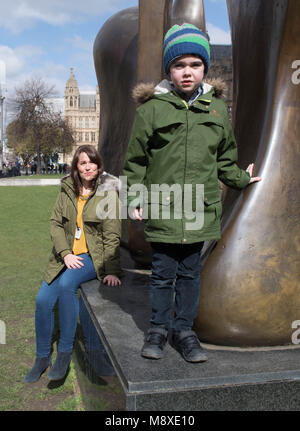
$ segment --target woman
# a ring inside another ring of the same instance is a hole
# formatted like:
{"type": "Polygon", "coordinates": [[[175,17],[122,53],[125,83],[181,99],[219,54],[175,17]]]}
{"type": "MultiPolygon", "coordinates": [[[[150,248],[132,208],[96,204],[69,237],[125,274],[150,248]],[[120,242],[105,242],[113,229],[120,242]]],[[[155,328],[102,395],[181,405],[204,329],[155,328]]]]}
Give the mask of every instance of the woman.
{"type": "Polygon", "coordinates": [[[92,145],[83,145],[76,150],[72,162],[70,175],[62,179],[61,190],[54,207],[50,222],[50,228],[53,248],[42,286],[37,296],[35,321],[36,325],[36,359],[33,367],[25,376],[24,381],[29,383],[37,381],[41,375],[51,363],[51,343],[54,324],[54,306],[58,302],[59,312],[60,338],[56,360],[47,376],[52,380],[58,380],[64,377],[70,364],[79,311],[77,289],[81,283],[97,278],[110,286],[116,286],[121,284],[119,277],[121,273],[119,258],[119,247],[121,224],[117,214],[114,218],[102,218],[99,214],[99,204],[103,198],[113,200],[114,208],[118,208],[118,180],[114,177],[103,173],[103,164],[100,156],[92,145]]]}

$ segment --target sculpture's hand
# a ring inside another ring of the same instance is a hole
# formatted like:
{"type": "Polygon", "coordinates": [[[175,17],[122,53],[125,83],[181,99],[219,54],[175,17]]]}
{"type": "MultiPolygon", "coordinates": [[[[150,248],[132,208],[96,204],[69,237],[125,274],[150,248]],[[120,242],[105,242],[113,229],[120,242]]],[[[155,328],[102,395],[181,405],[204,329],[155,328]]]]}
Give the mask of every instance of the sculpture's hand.
{"type": "Polygon", "coordinates": [[[250,164],[245,171],[249,173],[251,178],[249,184],[260,181],[263,179],[260,177],[254,177],[254,163],[250,164]]]}

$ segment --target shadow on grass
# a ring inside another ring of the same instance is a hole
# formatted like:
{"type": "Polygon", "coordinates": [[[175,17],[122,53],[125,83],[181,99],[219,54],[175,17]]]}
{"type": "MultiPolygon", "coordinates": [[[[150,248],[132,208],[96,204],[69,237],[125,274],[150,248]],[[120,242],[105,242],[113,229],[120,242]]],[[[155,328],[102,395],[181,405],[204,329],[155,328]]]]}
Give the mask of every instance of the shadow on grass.
{"type": "Polygon", "coordinates": [[[64,385],[65,381],[66,380],[68,376],[70,371],[70,367],[69,367],[66,374],[62,379],[56,380],[50,380],[47,386],[48,389],[51,390],[56,389],[64,385]]]}
{"type": "Polygon", "coordinates": [[[73,362],[74,362],[76,375],[80,390],[85,410],[90,411],[125,411],[126,399],[125,394],[117,376],[100,376],[88,360],[88,356],[85,347],[83,339],[82,329],[79,323],[74,345],[73,362]]]}

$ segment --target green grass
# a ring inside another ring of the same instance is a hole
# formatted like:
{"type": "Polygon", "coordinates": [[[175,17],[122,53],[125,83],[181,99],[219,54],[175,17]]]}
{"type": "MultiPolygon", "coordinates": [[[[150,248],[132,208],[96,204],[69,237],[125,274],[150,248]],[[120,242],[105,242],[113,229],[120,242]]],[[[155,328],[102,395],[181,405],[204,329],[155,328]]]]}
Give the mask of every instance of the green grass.
{"type": "MultiPolygon", "coordinates": [[[[29,410],[46,411],[62,410],[66,411],[91,410],[122,410],[125,404],[123,391],[117,377],[111,377],[106,380],[93,375],[87,375],[83,357],[83,347],[80,335],[80,324],[69,373],[63,383],[50,382],[44,374],[39,381],[33,384],[25,384],[22,379],[32,366],[35,356],[35,339],[34,316],[36,296],[43,280],[44,273],[52,247],[49,230],[49,221],[51,212],[59,190],[59,186],[30,186],[26,187],[8,186],[0,188],[0,236],[1,240],[0,257],[0,319],[6,324],[6,344],[0,344],[0,411],[25,411],[29,410]]],[[[56,351],[55,346],[52,361],[55,360],[56,351]]]]}
{"type": "Polygon", "coordinates": [[[0,319],[6,324],[6,344],[0,344],[0,410],[82,410],[82,404],[73,364],[63,385],[56,386],[43,375],[39,381],[33,384],[25,384],[22,379],[32,365],[35,357],[35,339],[34,320],[35,298],[43,279],[43,275],[51,249],[51,242],[49,232],[49,219],[52,208],[59,190],[58,186],[48,186],[44,187],[0,187],[0,234],[1,240],[0,263],[0,319]]]}

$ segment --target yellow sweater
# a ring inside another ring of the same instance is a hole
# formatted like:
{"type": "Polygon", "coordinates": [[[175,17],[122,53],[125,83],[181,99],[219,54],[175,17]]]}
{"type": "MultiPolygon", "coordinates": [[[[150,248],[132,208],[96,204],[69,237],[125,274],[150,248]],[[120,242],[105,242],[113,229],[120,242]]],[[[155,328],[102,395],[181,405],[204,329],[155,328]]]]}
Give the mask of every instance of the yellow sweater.
{"type": "Polygon", "coordinates": [[[75,237],[73,245],[73,254],[76,255],[82,254],[84,253],[88,253],[88,250],[85,236],[83,228],[82,214],[85,203],[88,196],[88,194],[83,196],[79,196],[77,200],[77,225],[76,232],[78,229],[78,227],[81,231],[80,238],[76,240],[76,235],[75,237]]]}

